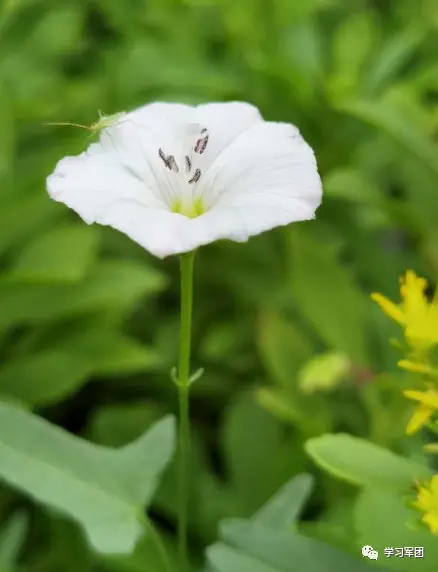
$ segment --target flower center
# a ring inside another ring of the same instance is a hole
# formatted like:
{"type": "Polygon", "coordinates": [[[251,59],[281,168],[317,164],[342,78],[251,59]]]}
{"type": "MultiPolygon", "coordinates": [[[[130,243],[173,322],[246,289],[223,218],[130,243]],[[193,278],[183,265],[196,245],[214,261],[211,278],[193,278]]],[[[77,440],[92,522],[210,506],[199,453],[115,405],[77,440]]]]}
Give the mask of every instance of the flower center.
{"type": "Polygon", "coordinates": [[[181,185],[182,189],[182,194],[173,198],[170,205],[170,211],[181,214],[189,218],[194,218],[206,213],[206,208],[204,202],[201,196],[196,196],[196,187],[202,176],[202,170],[196,166],[196,162],[201,158],[197,157],[203,154],[207,146],[209,139],[209,135],[206,128],[202,128],[188,154],[184,155],[183,161],[177,162],[174,154],[168,154],[161,148],[158,149],[158,155],[167,170],[179,177],[184,176],[184,183],[181,185]]]}

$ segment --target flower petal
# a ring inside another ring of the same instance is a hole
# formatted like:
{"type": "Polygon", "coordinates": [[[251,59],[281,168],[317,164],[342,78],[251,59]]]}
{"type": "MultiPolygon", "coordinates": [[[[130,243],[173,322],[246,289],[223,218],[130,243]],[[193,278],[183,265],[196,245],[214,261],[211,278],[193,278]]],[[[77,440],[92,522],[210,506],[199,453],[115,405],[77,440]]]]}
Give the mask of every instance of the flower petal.
{"type": "Polygon", "coordinates": [[[438,391],[434,390],[423,391],[409,390],[404,390],[403,392],[404,396],[408,398],[419,402],[431,409],[436,409],[438,412],[438,391]]]}
{"type": "Polygon", "coordinates": [[[408,424],[406,431],[408,435],[412,435],[421,429],[429,420],[432,414],[432,410],[428,407],[421,405],[415,409],[413,414],[408,424]]]}
{"type": "Polygon", "coordinates": [[[191,251],[199,245],[191,233],[186,231],[189,221],[185,216],[159,209],[149,208],[134,202],[123,201],[112,205],[98,217],[97,223],[108,225],[124,233],[155,256],[161,258],[174,254],[191,251]]]}
{"type": "Polygon", "coordinates": [[[295,127],[288,124],[264,122],[244,131],[218,156],[201,181],[197,193],[201,197],[208,213],[192,222],[198,233],[210,236],[210,241],[220,238],[228,238],[238,241],[245,241],[251,236],[272,228],[296,221],[314,218],[315,211],[321,202],[322,194],[321,182],[312,150],[304,141],[295,127]]]}
{"type": "Polygon", "coordinates": [[[156,181],[146,161],[143,161],[138,170],[134,170],[131,165],[123,165],[122,154],[104,152],[100,144],[92,144],[88,151],[74,157],[67,157],[58,162],[54,172],[47,178],[47,186],[49,194],[54,200],[64,203],[76,211],[89,225],[97,220],[100,213],[111,205],[121,200],[129,200],[153,207],[160,208],[165,208],[165,203],[159,192],[156,181]]]}
{"type": "Polygon", "coordinates": [[[264,121],[258,109],[250,104],[242,102],[229,102],[227,103],[212,103],[200,105],[195,108],[194,117],[195,122],[201,126],[206,128],[208,132],[208,142],[202,155],[202,161],[201,168],[204,169],[209,166],[220,153],[236,139],[238,135],[264,121]]]}
{"type": "Polygon", "coordinates": [[[385,314],[395,321],[400,324],[404,324],[405,320],[404,314],[400,307],[395,304],[383,295],[379,293],[371,293],[371,299],[377,303],[385,314]]]}

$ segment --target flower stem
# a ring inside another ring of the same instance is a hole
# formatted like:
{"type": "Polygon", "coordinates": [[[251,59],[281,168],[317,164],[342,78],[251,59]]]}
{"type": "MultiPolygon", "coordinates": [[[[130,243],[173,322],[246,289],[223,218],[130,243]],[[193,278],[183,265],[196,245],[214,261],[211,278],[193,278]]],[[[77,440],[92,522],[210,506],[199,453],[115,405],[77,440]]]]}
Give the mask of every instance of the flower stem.
{"type": "Polygon", "coordinates": [[[189,404],[190,382],[190,364],[192,317],[194,251],[187,253],[180,256],[181,284],[181,300],[179,356],[177,385],[179,396],[179,451],[178,455],[179,473],[179,501],[178,546],[179,561],[182,571],[186,569],[188,562],[187,535],[190,475],[189,476],[191,438],[190,433],[190,415],[189,404]]]}

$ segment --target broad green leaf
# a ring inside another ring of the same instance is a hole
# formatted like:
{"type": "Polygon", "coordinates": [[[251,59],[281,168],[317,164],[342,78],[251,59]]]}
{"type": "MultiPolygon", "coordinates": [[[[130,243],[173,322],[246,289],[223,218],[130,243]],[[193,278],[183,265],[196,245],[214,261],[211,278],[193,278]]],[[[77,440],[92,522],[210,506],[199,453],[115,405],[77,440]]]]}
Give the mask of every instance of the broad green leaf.
{"type": "Polygon", "coordinates": [[[398,570],[429,572],[435,572],[438,559],[438,544],[437,540],[426,527],[422,527],[415,522],[421,515],[408,506],[406,500],[392,491],[365,487],[357,499],[355,510],[358,549],[364,545],[370,545],[379,552],[379,562],[391,569],[398,570]],[[385,548],[395,548],[398,547],[424,547],[424,558],[416,558],[405,555],[401,558],[394,555],[387,557],[384,552],[385,548]]]}
{"type": "Polygon", "coordinates": [[[38,417],[0,402],[0,477],[11,486],[30,496],[36,501],[47,505],[71,517],[83,526],[91,544],[97,550],[104,553],[130,553],[144,532],[144,507],[149,501],[158,483],[158,478],[172,457],[174,445],[174,422],[172,418],[164,419],[136,441],[118,450],[114,450],[91,444],[76,437],[38,417]]]}
{"type": "Polygon", "coordinates": [[[308,474],[298,475],[285,485],[255,514],[252,520],[264,526],[274,529],[287,529],[294,525],[299,518],[310,495],[314,485],[314,480],[312,476],[308,474]]]}
{"type": "Polygon", "coordinates": [[[94,441],[105,446],[121,446],[132,440],[137,438],[153,423],[163,416],[159,406],[152,402],[138,401],[130,403],[120,403],[102,406],[96,411],[91,420],[89,427],[89,434],[94,441]]]}
{"type": "Polygon", "coordinates": [[[56,227],[41,235],[34,241],[30,242],[20,254],[13,264],[9,277],[19,281],[66,282],[77,282],[83,279],[90,268],[97,254],[98,240],[98,229],[82,224],[72,224],[56,227]]]}
{"type": "Polygon", "coordinates": [[[207,549],[207,556],[213,572],[288,572],[293,569],[280,569],[267,564],[256,558],[221,543],[217,543],[207,549]]]}
{"type": "Polygon", "coordinates": [[[0,567],[4,567],[6,569],[13,568],[17,563],[20,551],[24,542],[28,526],[28,516],[21,512],[16,512],[8,521],[6,525],[0,530],[0,567]]]}
{"type": "Polygon", "coordinates": [[[306,451],[319,466],[336,477],[355,485],[370,485],[401,490],[407,490],[416,479],[430,477],[430,470],[425,466],[396,454],[391,451],[378,446],[366,440],[346,434],[329,434],[307,440],[305,447],[306,451]]]}
{"type": "Polygon", "coordinates": [[[92,371],[88,360],[65,351],[53,350],[47,350],[37,353],[29,354],[24,357],[20,357],[5,363],[0,369],[0,394],[14,398],[30,405],[39,406],[52,404],[70,395],[84,383],[92,371]]]}
{"type": "Polygon", "coordinates": [[[346,353],[350,359],[364,366],[368,361],[368,351],[365,334],[366,318],[364,310],[364,296],[356,285],[350,270],[341,264],[330,247],[321,241],[307,228],[301,227],[296,230],[292,230],[288,236],[291,260],[291,297],[302,316],[306,318],[330,349],[346,353]]]}
{"type": "Polygon", "coordinates": [[[121,307],[129,307],[142,296],[160,291],[164,285],[163,275],[150,267],[129,261],[119,260],[112,260],[98,263],[83,283],[68,285],[49,285],[35,284],[31,285],[13,282],[9,280],[7,275],[0,279],[0,305],[2,309],[0,316],[0,330],[12,325],[21,324],[43,323],[56,319],[67,318],[80,314],[121,307]]]}
{"type": "MultiPolygon", "coordinates": [[[[269,528],[253,522],[234,520],[224,522],[221,527],[221,538],[236,550],[238,555],[243,556],[249,564],[254,560],[254,571],[259,565],[261,570],[272,570],[276,572],[299,572],[305,570],[310,570],[314,572],[368,572],[377,567],[371,567],[368,563],[364,562],[359,551],[356,558],[339,550],[309,538],[288,532],[269,528]]],[[[227,568],[225,555],[236,554],[221,543],[210,548],[207,553],[210,563],[219,570],[224,572],[237,569],[231,567],[227,568]]],[[[251,569],[242,567],[242,571],[251,572],[251,569]]],[[[238,557],[235,564],[239,563],[238,557]]]]}

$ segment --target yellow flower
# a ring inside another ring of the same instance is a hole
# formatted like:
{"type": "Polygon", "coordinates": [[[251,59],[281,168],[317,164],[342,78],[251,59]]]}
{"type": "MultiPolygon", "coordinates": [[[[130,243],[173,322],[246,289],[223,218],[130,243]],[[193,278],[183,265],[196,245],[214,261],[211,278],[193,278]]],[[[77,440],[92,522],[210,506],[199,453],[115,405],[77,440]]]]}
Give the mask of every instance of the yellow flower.
{"type": "Polygon", "coordinates": [[[426,391],[407,390],[402,393],[408,398],[418,402],[419,404],[415,410],[407,426],[407,433],[412,434],[416,432],[427,423],[435,412],[438,412],[438,390],[430,389],[426,391]]]}
{"type": "Polygon", "coordinates": [[[433,534],[438,535],[438,473],[432,477],[430,482],[419,488],[417,495],[417,499],[414,504],[415,508],[424,513],[422,520],[429,528],[433,534]]]}
{"type": "Polygon", "coordinates": [[[430,304],[424,291],[427,289],[427,282],[424,278],[418,277],[412,270],[408,270],[405,276],[401,278],[401,284],[400,288],[401,300],[400,304],[395,304],[380,293],[373,293],[371,297],[391,319],[403,326],[406,339],[413,348],[420,351],[427,350],[430,346],[438,343],[438,291],[433,300],[430,304]]]}

